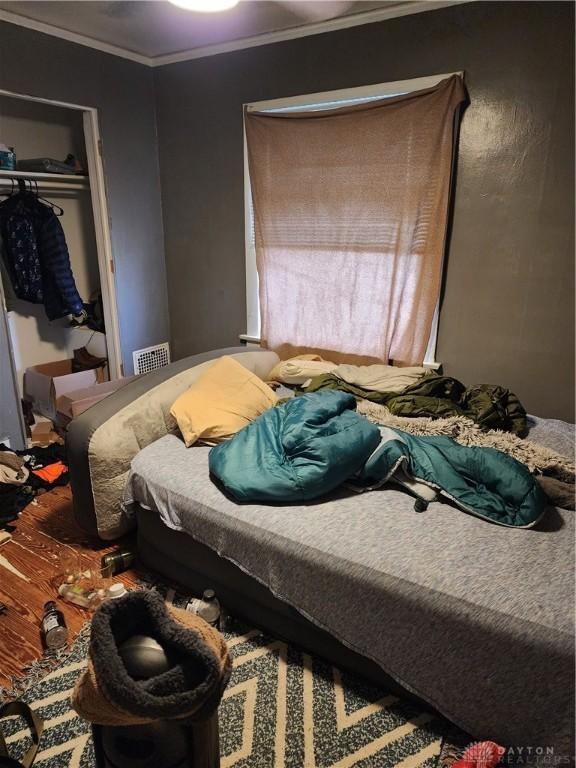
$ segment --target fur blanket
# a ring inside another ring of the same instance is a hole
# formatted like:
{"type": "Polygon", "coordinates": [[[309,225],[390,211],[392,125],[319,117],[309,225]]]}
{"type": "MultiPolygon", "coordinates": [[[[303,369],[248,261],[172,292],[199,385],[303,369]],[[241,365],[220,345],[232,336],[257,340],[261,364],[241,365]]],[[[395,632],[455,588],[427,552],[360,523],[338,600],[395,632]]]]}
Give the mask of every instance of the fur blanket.
{"type": "Polygon", "coordinates": [[[574,508],[574,486],[576,475],[575,465],[570,460],[546,447],[526,439],[522,439],[511,433],[494,430],[484,431],[469,418],[462,416],[434,419],[426,417],[420,418],[399,417],[391,414],[387,407],[363,399],[358,401],[357,411],[374,423],[402,430],[411,434],[422,436],[448,436],[463,446],[492,448],[503,452],[525,465],[533,474],[553,478],[557,483],[542,485],[552,502],[564,508],[574,508]],[[567,507],[567,497],[572,499],[572,505],[567,507]],[[552,485],[557,489],[553,493],[552,485]],[[572,486],[569,490],[566,485],[572,486]]]}

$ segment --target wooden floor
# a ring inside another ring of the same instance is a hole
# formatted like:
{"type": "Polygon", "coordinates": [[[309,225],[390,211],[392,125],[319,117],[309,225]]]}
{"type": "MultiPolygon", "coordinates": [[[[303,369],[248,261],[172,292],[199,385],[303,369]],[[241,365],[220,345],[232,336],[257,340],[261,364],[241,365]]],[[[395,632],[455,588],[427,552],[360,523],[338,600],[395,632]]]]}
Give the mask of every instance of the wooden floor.
{"type": "MultiPolygon", "coordinates": [[[[11,540],[0,547],[0,601],[7,606],[7,611],[0,615],[0,685],[7,685],[11,676],[20,675],[27,664],[41,657],[43,651],[40,630],[44,604],[49,600],[56,599],[65,616],[71,642],[90,615],[89,611],[65,602],[56,596],[60,556],[71,549],[77,551],[85,568],[99,564],[101,556],[124,542],[115,542],[111,545],[89,538],[73,521],[70,485],[55,489],[40,496],[23,510],[19,519],[15,522],[11,540]]],[[[135,568],[116,577],[128,586],[133,585],[138,577],[138,572],[135,568]]]]}

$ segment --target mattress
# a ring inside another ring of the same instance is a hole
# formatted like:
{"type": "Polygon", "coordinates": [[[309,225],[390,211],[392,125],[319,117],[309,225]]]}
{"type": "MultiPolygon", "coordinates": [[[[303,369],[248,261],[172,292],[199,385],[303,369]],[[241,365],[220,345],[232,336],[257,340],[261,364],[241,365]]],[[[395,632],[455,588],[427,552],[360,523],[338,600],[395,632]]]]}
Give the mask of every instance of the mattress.
{"type": "MultiPolygon", "coordinates": [[[[228,559],[347,646],[377,662],[392,677],[477,738],[491,738],[510,746],[547,745],[566,756],[571,750],[574,625],[574,513],[551,508],[538,526],[530,530],[498,527],[443,503],[433,503],[424,513],[415,512],[413,499],[401,490],[383,489],[359,495],[341,490],[324,499],[304,505],[240,505],[228,498],[208,477],[208,447],[187,448],[177,435],[167,435],[144,449],[134,458],[125,496],[126,505],[134,501],[156,511],[168,527],[186,533],[228,559]]],[[[574,449],[574,428],[559,422],[532,419],[532,437],[566,453],[574,449]]]]}

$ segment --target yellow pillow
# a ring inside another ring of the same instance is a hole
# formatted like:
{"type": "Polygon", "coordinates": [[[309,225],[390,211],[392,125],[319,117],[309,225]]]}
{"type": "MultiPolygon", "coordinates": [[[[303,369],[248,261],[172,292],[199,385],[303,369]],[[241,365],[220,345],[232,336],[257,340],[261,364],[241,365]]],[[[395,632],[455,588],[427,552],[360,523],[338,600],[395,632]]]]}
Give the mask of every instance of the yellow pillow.
{"type": "Polygon", "coordinates": [[[215,443],[226,440],[278,402],[273,390],[254,374],[232,358],[226,356],[219,359],[185,392],[173,404],[170,412],[177,422],[187,447],[191,446],[201,438],[215,443]]]}

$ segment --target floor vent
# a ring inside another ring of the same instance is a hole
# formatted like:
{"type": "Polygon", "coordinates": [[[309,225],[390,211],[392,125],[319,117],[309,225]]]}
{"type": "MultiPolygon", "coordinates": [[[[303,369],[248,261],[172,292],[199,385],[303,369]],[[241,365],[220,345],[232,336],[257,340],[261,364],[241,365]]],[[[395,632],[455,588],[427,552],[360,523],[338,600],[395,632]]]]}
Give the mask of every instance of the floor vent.
{"type": "Polygon", "coordinates": [[[167,342],[133,352],[133,365],[135,374],[144,374],[165,366],[170,363],[170,356],[169,343],[167,342]]]}

